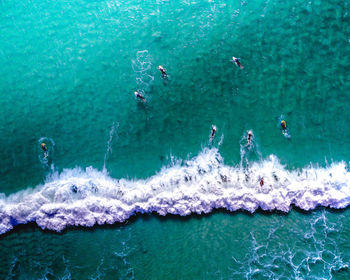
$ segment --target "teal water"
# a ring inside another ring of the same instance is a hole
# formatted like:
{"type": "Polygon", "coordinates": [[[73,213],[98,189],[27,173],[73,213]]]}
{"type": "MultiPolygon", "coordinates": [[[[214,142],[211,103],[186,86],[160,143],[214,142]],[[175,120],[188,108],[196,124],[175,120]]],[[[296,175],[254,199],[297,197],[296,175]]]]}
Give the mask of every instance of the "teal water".
{"type": "Polygon", "coordinates": [[[348,224],[349,216],[348,211],[341,213],[331,213],[321,210],[316,213],[304,214],[294,211],[286,216],[259,214],[254,215],[218,213],[204,217],[192,217],[188,219],[158,218],[151,216],[139,217],[129,224],[108,228],[96,228],[92,230],[70,230],[61,235],[40,232],[37,228],[26,228],[6,236],[2,241],[7,254],[0,256],[2,267],[2,278],[17,279],[194,279],[347,279],[349,275],[349,228],[348,224]]]}
{"type": "MultiPolygon", "coordinates": [[[[146,183],[173,176],[163,171],[185,159],[191,160],[213,146],[224,160],[224,166],[248,168],[275,155],[285,168],[277,175],[294,182],[290,173],[320,167],[321,171],[313,179],[297,180],[296,189],[310,188],[315,200],[310,208],[319,205],[343,208],[349,204],[349,175],[333,176],[334,184],[345,194],[341,201],[338,193],[326,192],[328,185],[321,179],[332,163],[348,162],[350,158],[349,143],[350,36],[349,4],[345,1],[290,1],[286,4],[275,1],[214,1],[78,1],[70,3],[63,1],[23,1],[19,3],[1,2],[0,64],[0,108],[1,155],[0,170],[0,220],[14,226],[18,223],[35,222],[43,228],[49,228],[56,220],[43,221],[37,216],[30,216],[31,193],[37,194],[44,184],[50,183],[63,194],[69,184],[80,187],[81,176],[88,176],[101,193],[104,185],[96,180],[101,177],[136,181],[146,179],[146,183]],[[279,127],[280,118],[286,119],[291,139],[284,138],[279,127]],[[246,130],[252,130],[254,134],[253,149],[245,147],[246,130]],[[147,100],[146,104],[136,101],[132,92],[136,90],[143,91],[147,100]],[[40,145],[43,140],[49,147],[50,157],[44,160],[40,145]],[[245,69],[239,69],[230,61],[232,56],[240,57],[245,69]],[[209,145],[209,137],[212,123],[218,128],[214,142],[209,145]],[[156,68],[163,64],[170,78],[164,81],[156,68]],[[83,173],[86,167],[94,167],[95,173],[83,173]],[[322,200],[316,197],[325,190],[322,200]]],[[[349,261],[348,234],[350,223],[348,211],[334,212],[320,208],[306,213],[293,210],[284,215],[263,213],[252,214],[221,212],[184,218],[173,216],[159,217],[155,203],[148,208],[135,208],[135,212],[157,212],[153,215],[138,216],[126,224],[90,229],[70,228],[59,235],[41,230],[33,224],[9,231],[0,239],[1,278],[14,279],[248,279],[349,279],[349,261]]],[[[78,200],[95,195],[78,190],[77,197],[59,200],[70,208],[78,200]]],[[[210,181],[207,198],[198,199],[210,205],[210,193],[216,193],[216,181],[210,181]]],[[[102,224],[128,220],[129,216],[124,214],[116,219],[103,220],[102,224]]],[[[167,198],[177,197],[177,186],[165,191],[167,198]]],[[[231,205],[217,203],[213,208],[237,209],[231,205]]],[[[298,204],[299,196],[288,193],[293,204],[298,204]]],[[[100,223],[96,217],[90,222],[76,222],[81,225],[100,223]]],[[[183,213],[177,205],[166,213],[183,213]]],[[[238,209],[249,209],[247,201],[243,200],[238,209]]],[[[262,166],[255,175],[264,174],[268,168],[262,166]]],[[[61,213],[59,209],[49,213],[45,207],[48,217],[61,213]]],[[[266,186],[275,184],[265,175],[266,186]]],[[[279,209],[278,202],[272,205],[267,210],[279,209]]],[[[200,166],[205,165],[205,157],[199,157],[200,166]]]]}

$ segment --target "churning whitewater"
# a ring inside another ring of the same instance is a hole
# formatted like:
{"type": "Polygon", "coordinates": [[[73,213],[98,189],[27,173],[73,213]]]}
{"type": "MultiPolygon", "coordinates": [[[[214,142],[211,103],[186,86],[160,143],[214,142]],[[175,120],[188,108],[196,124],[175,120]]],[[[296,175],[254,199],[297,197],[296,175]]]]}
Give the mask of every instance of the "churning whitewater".
{"type": "Polygon", "coordinates": [[[96,224],[111,224],[125,221],[131,216],[137,213],[148,213],[155,212],[160,215],[173,214],[184,216],[193,213],[207,213],[216,208],[222,208],[232,211],[242,209],[252,212],[259,208],[266,210],[277,210],[288,212],[292,204],[304,210],[313,209],[318,206],[324,206],[334,208],[346,208],[350,203],[350,175],[345,162],[334,163],[324,168],[310,166],[300,170],[289,171],[279,162],[278,158],[272,155],[260,162],[253,163],[248,167],[232,167],[224,164],[224,160],[216,148],[205,148],[199,155],[190,160],[175,163],[171,166],[165,167],[157,174],[145,180],[139,180],[113,179],[105,173],[90,167],[85,170],[78,168],[65,170],[60,174],[54,173],[48,177],[45,184],[12,194],[7,197],[3,194],[0,199],[0,233],[2,234],[12,229],[15,225],[35,222],[43,229],[60,231],[69,226],[85,226],[90,227],[96,224]],[[260,177],[264,177],[264,184],[260,186],[260,177]]]}

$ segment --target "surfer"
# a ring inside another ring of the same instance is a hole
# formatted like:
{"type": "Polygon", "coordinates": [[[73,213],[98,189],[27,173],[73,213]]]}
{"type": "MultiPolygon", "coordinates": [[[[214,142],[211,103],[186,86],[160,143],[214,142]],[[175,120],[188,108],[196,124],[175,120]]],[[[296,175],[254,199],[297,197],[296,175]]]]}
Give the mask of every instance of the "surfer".
{"type": "Polygon", "coordinates": [[[233,62],[239,67],[241,68],[239,69],[244,69],[243,65],[240,63],[240,58],[238,58],[232,57],[233,62]]]}
{"type": "Polygon", "coordinates": [[[162,78],[167,78],[168,76],[165,69],[160,65],[157,67],[160,72],[161,72],[162,76],[162,78]]]}
{"type": "Polygon", "coordinates": [[[215,125],[212,125],[212,129],[211,134],[210,141],[212,141],[214,137],[217,130],[217,129],[215,125]]]}
{"type": "Polygon", "coordinates": [[[42,151],[43,149],[45,159],[47,156],[48,158],[48,149],[45,143],[41,143],[41,146],[40,144],[42,151]]]}
{"type": "Polygon", "coordinates": [[[247,144],[250,145],[251,145],[251,141],[252,141],[253,134],[251,130],[248,131],[247,144]]]}
{"type": "Polygon", "coordinates": [[[142,94],[143,93],[137,92],[139,91],[135,91],[134,93],[136,97],[140,99],[144,102],[146,102],[146,100],[142,94]]]}
{"type": "Polygon", "coordinates": [[[264,184],[264,178],[262,176],[260,179],[260,186],[263,186],[264,184]]]}
{"type": "Polygon", "coordinates": [[[281,124],[282,132],[284,135],[288,132],[286,132],[287,127],[286,126],[286,122],[283,120],[281,120],[281,124]]]}

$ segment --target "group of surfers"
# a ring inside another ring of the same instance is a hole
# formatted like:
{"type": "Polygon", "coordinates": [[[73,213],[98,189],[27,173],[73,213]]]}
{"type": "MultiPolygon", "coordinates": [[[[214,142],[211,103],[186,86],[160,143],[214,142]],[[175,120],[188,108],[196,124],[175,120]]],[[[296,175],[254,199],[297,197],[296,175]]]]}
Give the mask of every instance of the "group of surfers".
{"type": "MultiPolygon", "coordinates": [[[[166,70],[163,66],[159,65],[157,68],[160,72],[162,76],[163,79],[167,79],[168,77],[166,70]]],[[[146,102],[146,100],[142,93],[138,90],[134,92],[135,97],[140,99],[142,102],[146,102]]],[[[48,148],[46,144],[45,143],[41,143],[41,148],[44,154],[44,158],[48,158],[48,148]]],[[[232,57],[231,61],[235,63],[240,69],[244,69],[244,66],[240,63],[240,58],[232,57]]],[[[253,137],[253,133],[251,130],[247,131],[247,145],[251,145],[253,137]]],[[[287,127],[286,122],[285,120],[281,120],[280,124],[282,129],[282,132],[285,136],[287,133],[287,127]]],[[[212,125],[211,135],[210,138],[210,142],[212,141],[216,133],[217,129],[216,125],[212,125]]],[[[264,180],[262,176],[260,179],[260,186],[264,186],[264,180]]]]}

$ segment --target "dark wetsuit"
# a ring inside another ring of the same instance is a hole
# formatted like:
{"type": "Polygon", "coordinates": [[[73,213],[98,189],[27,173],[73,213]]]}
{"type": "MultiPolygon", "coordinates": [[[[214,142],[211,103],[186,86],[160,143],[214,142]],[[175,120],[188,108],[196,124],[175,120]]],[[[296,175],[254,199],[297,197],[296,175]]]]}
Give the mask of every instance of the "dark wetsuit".
{"type": "Polygon", "coordinates": [[[137,91],[136,97],[140,98],[144,103],[146,101],[142,94],[141,94],[138,92],[137,91]]]}
{"type": "Polygon", "coordinates": [[[241,68],[242,66],[238,58],[234,58],[236,59],[234,60],[237,65],[241,68]]]}
{"type": "Polygon", "coordinates": [[[286,130],[286,122],[285,121],[281,121],[281,126],[283,130],[286,130]]]}
{"type": "Polygon", "coordinates": [[[251,144],[252,136],[252,134],[248,134],[247,143],[250,144],[251,144]]]}
{"type": "Polygon", "coordinates": [[[167,77],[167,73],[162,69],[160,70],[163,78],[166,78],[167,77]]]}

